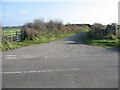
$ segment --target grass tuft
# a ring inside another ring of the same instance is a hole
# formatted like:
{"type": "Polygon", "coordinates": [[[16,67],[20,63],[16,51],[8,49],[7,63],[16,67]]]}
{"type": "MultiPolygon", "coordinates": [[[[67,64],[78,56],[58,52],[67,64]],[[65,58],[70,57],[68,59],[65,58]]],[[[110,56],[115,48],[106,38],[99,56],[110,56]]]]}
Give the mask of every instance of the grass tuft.
{"type": "Polygon", "coordinates": [[[84,37],[83,38],[83,42],[89,45],[94,46],[108,47],[119,48],[120,48],[120,39],[115,38],[111,39],[105,39],[97,40],[91,39],[86,36],[84,37]]]}

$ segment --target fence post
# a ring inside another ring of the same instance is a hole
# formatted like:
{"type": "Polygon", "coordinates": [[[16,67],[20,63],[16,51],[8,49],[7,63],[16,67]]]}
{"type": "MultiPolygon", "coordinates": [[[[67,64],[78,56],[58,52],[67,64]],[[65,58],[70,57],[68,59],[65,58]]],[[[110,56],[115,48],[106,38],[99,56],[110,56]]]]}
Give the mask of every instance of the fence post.
{"type": "Polygon", "coordinates": [[[118,32],[117,25],[118,24],[115,24],[115,32],[116,36],[118,32]]]}
{"type": "Polygon", "coordinates": [[[22,40],[26,39],[25,38],[24,34],[26,33],[24,32],[26,31],[22,30],[22,40]]]}
{"type": "Polygon", "coordinates": [[[16,38],[17,40],[15,41],[19,41],[18,32],[17,30],[16,33],[16,38]]]}
{"type": "Polygon", "coordinates": [[[13,42],[12,35],[12,29],[11,32],[11,42],[13,42]]]}

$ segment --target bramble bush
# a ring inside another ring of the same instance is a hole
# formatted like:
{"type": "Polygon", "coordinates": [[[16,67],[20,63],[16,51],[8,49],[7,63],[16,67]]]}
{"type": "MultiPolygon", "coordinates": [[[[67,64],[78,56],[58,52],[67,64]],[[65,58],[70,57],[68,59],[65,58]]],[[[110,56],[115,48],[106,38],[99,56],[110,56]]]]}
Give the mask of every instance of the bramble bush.
{"type": "Polygon", "coordinates": [[[48,22],[44,22],[44,20],[42,19],[37,19],[32,22],[27,23],[23,25],[22,30],[22,34],[23,40],[27,39],[28,40],[34,40],[39,38],[48,37],[48,38],[50,37],[54,37],[58,35],[65,34],[67,34],[75,32],[79,32],[81,30],[86,29],[86,27],[73,25],[64,25],[61,20],[49,20],[48,22]]]}
{"type": "Polygon", "coordinates": [[[90,29],[90,31],[88,33],[88,37],[94,39],[113,39],[117,37],[119,38],[120,33],[119,35],[120,31],[120,29],[119,31],[116,27],[116,24],[112,23],[114,24],[109,25],[105,26],[107,25],[103,25],[98,23],[94,23],[90,29]]]}
{"type": "Polygon", "coordinates": [[[119,38],[120,40],[120,25],[118,25],[117,28],[117,38],[119,38]]]}

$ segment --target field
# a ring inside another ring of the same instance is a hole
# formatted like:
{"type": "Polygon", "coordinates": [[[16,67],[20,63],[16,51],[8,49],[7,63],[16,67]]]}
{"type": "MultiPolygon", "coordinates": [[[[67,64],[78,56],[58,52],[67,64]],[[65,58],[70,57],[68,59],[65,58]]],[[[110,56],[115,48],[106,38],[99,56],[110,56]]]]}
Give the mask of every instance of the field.
{"type": "Polygon", "coordinates": [[[16,32],[20,33],[18,32],[20,32],[20,28],[14,28],[12,29],[2,29],[4,36],[11,37],[12,37],[16,36],[16,32]]]}

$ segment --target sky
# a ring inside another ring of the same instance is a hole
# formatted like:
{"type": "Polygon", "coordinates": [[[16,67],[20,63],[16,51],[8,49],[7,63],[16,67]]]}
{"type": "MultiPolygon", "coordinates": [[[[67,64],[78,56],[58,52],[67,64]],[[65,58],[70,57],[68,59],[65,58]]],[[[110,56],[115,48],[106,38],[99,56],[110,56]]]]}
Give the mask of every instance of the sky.
{"type": "Polygon", "coordinates": [[[104,24],[117,23],[118,21],[118,4],[119,0],[3,0],[0,3],[0,7],[2,7],[0,10],[0,21],[2,21],[2,25],[5,26],[13,26],[22,25],[28,22],[32,22],[35,19],[43,18],[46,22],[47,21],[51,19],[55,20],[54,19],[62,20],[62,21],[65,25],[66,23],[77,24],[88,24],[99,23],[104,24]]]}

